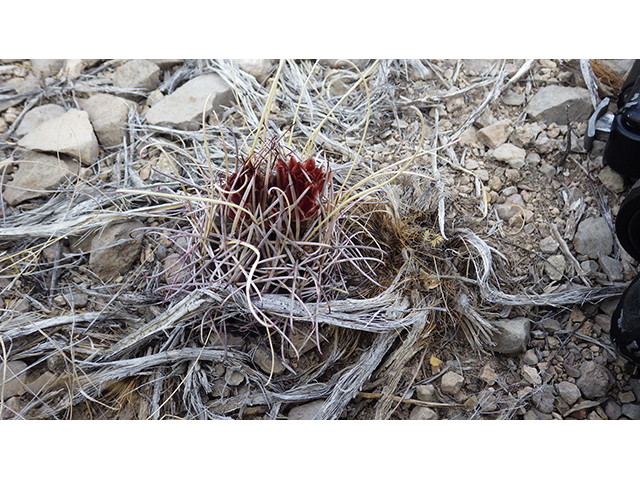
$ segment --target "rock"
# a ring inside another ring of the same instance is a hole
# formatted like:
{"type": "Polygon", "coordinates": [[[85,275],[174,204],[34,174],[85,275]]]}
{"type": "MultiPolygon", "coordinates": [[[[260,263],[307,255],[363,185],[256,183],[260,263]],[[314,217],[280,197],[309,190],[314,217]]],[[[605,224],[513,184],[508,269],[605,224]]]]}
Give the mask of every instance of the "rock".
{"type": "Polygon", "coordinates": [[[225,380],[228,385],[233,386],[239,386],[244,382],[245,378],[244,376],[240,371],[227,368],[225,375],[225,380]]]}
{"type": "Polygon", "coordinates": [[[274,358],[272,354],[258,347],[255,351],[253,359],[254,363],[265,373],[270,374],[273,370],[273,374],[276,375],[284,372],[285,368],[281,361],[276,357],[274,358]]]}
{"type": "Polygon", "coordinates": [[[610,166],[607,165],[601,169],[598,175],[598,177],[604,186],[610,191],[614,193],[620,193],[625,190],[625,186],[624,177],[612,169],[610,166]]]}
{"type": "Polygon", "coordinates": [[[635,378],[631,378],[629,381],[629,385],[631,386],[632,390],[633,391],[636,398],[640,398],[640,379],[635,378]]]}
{"type": "Polygon", "coordinates": [[[596,314],[594,318],[596,324],[601,328],[602,332],[607,333],[607,335],[610,331],[611,323],[611,317],[607,315],[601,314],[596,314]]]}
{"type": "Polygon", "coordinates": [[[623,391],[625,392],[620,392],[618,396],[618,399],[621,404],[631,403],[635,401],[636,399],[634,392],[630,391],[623,391]]]}
{"type": "Polygon", "coordinates": [[[553,281],[559,281],[563,278],[566,267],[566,260],[564,255],[555,255],[548,257],[544,264],[545,271],[549,277],[553,281]]]}
{"type": "Polygon", "coordinates": [[[504,104],[512,106],[519,106],[524,104],[526,99],[524,94],[520,93],[516,93],[509,89],[503,95],[501,99],[504,104]]]}
{"type": "Polygon", "coordinates": [[[518,169],[522,168],[525,164],[526,151],[523,149],[509,143],[505,143],[494,149],[490,156],[499,161],[505,162],[506,163],[513,168],[518,169]]]}
{"type": "Polygon", "coordinates": [[[222,106],[231,104],[233,97],[232,89],[222,79],[219,75],[211,73],[199,76],[191,80],[152,106],[146,113],[146,121],[151,124],[187,130],[196,130],[201,128],[203,111],[207,114],[213,109],[220,117],[223,113],[222,106]]]}
{"type": "Polygon", "coordinates": [[[493,368],[490,364],[485,364],[481,370],[478,377],[488,385],[492,385],[497,378],[497,374],[493,368]]]}
{"type": "Polygon", "coordinates": [[[104,147],[111,147],[121,144],[126,133],[126,127],[129,110],[137,107],[135,102],[112,95],[99,93],[94,95],[87,99],[79,100],[79,104],[88,114],[100,144],[104,147]]]}
{"type": "Polygon", "coordinates": [[[139,258],[142,246],[142,240],[143,236],[141,232],[131,233],[135,229],[141,228],[145,225],[137,220],[128,221],[109,224],[94,237],[91,242],[91,251],[89,259],[90,268],[105,282],[119,274],[124,275],[139,258]]]}
{"type": "Polygon", "coordinates": [[[477,134],[478,139],[484,143],[488,148],[495,149],[506,142],[509,137],[509,135],[513,129],[510,120],[503,120],[483,128],[478,131],[477,134]]]}
{"type": "Polygon", "coordinates": [[[519,215],[522,218],[527,222],[530,220],[533,214],[530,210],[526,209],[526,205],[521,195],[516,193],[510,195],[506,198],[504,203],[495,205],[496,212],[501,219],[505,220],[509,220],[519,215]]]}
{"type": "Polygon", "coordinates": [[[611,255],[613,248],[613,237],[607,221],[602,217],[592,217],[584,220],[579,224],[573,242],[574,247],[577,252],[596,260],[601,257],[611,255]]]}
{"type": "Polygon", "coordinates": [[[608,419],[613,420],[617,420],[622,414],[621,407],[612,399],[610,399],[605,402],[604,407],[605,414],[607,415],[608,419]]]}
{"type": "Polygon", "coordinates": [[[544,318],[541,323],[544,330],[546,332],[551,335],[562,329],[562,326],[559,321],[553,318],[544,318]]]}
{"type": "Polygon", "coordinates": [[[593,107],[588,90],[576,87],[567,87],[556,85],[551,85],[542,88],[531,98],[525,110],[530,117],[537,122],[549,124],[554,123],[561,125],[566,125],[568,120],[572,122],[580,122],[588,120],[593,111],[593,107]]]}
{"type": "Polygon", "coordinates": [[[437,420],[438,418],[436,411],[430,408],[422,406],[415,406],[412,410],[409,419],[412,420],[437,420]]]}
{"type": "Polygon", "coordinates": [[[522,359],[525,364],[531,366],[536,365],[539,361],[538,357],[534,349],[528,349],[523,355],[522,359]]]}
{"type": "Polygon", "coordinates": [[[640,405],[629,403],[631,404],[626,404],[622,405],[621,410],[622,415],[627,417],[632,420],[640,420],[640,405]]]}
{"type": "MultiPolygon", "coordinates": [[[[465,105],[465,99],[460,95],[456,95],[449,97],[445,100],[445,107],[448,113],[450,114],[462,109],[465,105]]],[[[459,90],[455,87],[453,87],[447,91],[447,94],[454,94],[459,90]]]]}
{"type": "Polygon", "coordinates": [[[297,406],[292,408],[289,412],[287,416],[288,420],[313,420],[318,412],[320,411],[324,403],[324,400],[317,400],[312,402],[297,406]]]}
{"type": "Polygon", "coordinates": [[[580,389],[574,384],[566,381],[561,381],[557,386],[558,393],[563,400],[570,406],[577,402],[581,395],[580,389]]]}
{"type": "Polygon", "coordinates": [[[431,383],[426,385],[420,385],[416,387],[416,393],[418,400],[429,402],[439,402],[440,400],[437,394],[435,387],[431,383]]]}
{"type": "Polygon", "coordinates": [[[30,59],[31,67],[34,71],[42,74],[45,76],[49,76],[57,74],[63,68],[64,64],[64,59],[30,59]]]}
{"type": "Polygon", "coordinates": [[[132,89],[141,89],[145,91],[149,91],[153,90],[159,85],[160,79],[160,68],[154,63],[148,60],[140,59],[131,60],[116,68],[113,77],[113,85],[119,88],[132,89]]]}
{"type": "Polygon", "coordinates": [[[541,252],[547,254],[554,254],[559,247],[559,244],[553,237],[549,236],[544,238],[540,241],[539,245],[541,252]]]}
{"type": "Polygon", "coordinates": [[[521,374],[524,381],[532,385],[541,385],[542,381],[538,371],[534,366],[524,365],[521,369],[521,374]]]}
{"type": "Polygon", "coordinates": [[[16,129],[15,133],[19,138],[27,134],[46,121],[59,116],[66,112],[62,106],[55,104],[46,104],[29,110],[24,116],[18,127],[16,129]]]}
{"type": "Polygon", "coordinates": [[[27,375],[26,369],[27,367],[26,363],[19,361],[10,361],[5,364],[5,362],[0,362],[0,390],[2,393],[2,400],[4,401],[13,396],[21,393],[24,389],[24,385],[27,375]],[[4,373],[6,370],[6,377],[4,377],[4,373]]]}
{"type": "Polygon", "coordinates": [[[0,404],[0,420],[6,420],[14,418],[18,416],[24,407],[23,403],[19,397],[14,396],[8,399],[7,401],[0,404]]]}
{"type": "Polygon", "coordinates": [[[605,396],[614,383],[614,378],[610,371],[605,367],[593,361],[585,361],[580,367],[581,376],[577,379],[576,384],[581,391],[584,397],[590,399],[597,399],[605,396]]]}
{"type": "Polygon", "coordinates": [[[13,206],[30,199],[41,197],[46,195],[67,180],[71,181],[78,175],[80,167],[78,163],[72,160],[57,157],[36,152],[29,152],[26,156],[18,161],[19,169],[15,172],[12,180],[6,184],[3,198],[9,205],[13,206]]]}
{"type": "Polygon", "coordinates": [[[99,146],[87,113],[76,109],[71,109],[65,113],[44,122],[18,141],[18,145],[26,149],[47,152],[55,152],[68,155],[79,160],[84,165],[92,165],[98,158],[99,146]]]}
{"type": "Polygon", "coordinates": [[[614,282],[620,282],[624,280],[623,266],[620,261],[608,256],[603,256],[598,259],[598,262],[602,270],[608,277],[609,281],[614,282]]]}
{"type": "Polygon", "coordinates": [[[233,62],[237,64],[240,69],[254,76],[257,81],[261,83],[265,81],[273,65],[273,61],[269,59],[234,59],[233,62]]]}
{"type": "Polygon", "coordinates": [[[532,400],[534,404],[540,412],[550,414],[554,410],[555,394],[554,387],[548,384],[543,384],[540,388],[536,389],[532,396],[532,400]]]}
{"type": "Polygon", "coordinates": [[[479,142],[477,135],[478,130],[473,126],[469,126],[466,130],[462,132],[459,138],[459,145],[464,146],[470,146],[479,142]]]}
{"type": "Polygon", "coordinates": [[[492,340],[496,345],[488,347],[492,350],[499,353],[512,354],[524,352],[528,343],[530,334],[530,319],[523,317],[518,317],[513,319],[496,321],[492,324],[499,330],[492,334],[492,340]]]}
{"type": "Polygon", "coordinates": [[[44,373],[40,375],[34,380],[26,384],[25,387],[26,390],[36,396],[41,394],[45,391],[48,386],[52,386],[58,378],[56,375],[49,371],[45,371],[44,373]]]}
{"type": "Polygon", "coordinates": [[[470,75],[477,76],[482,75],[489,74],[496,68],[498,64],[498,60],[492,59],[463,59],[462,62],[464,66],[465,71],[470,75]]]}
{"type": "Polygon", "coordinates": [[[446,394],[451,396],[455,396],[461,389],[465,382],[464,377],[452,371],[447,371],[441,379],[441,388],[442,392],[446,394]]]}

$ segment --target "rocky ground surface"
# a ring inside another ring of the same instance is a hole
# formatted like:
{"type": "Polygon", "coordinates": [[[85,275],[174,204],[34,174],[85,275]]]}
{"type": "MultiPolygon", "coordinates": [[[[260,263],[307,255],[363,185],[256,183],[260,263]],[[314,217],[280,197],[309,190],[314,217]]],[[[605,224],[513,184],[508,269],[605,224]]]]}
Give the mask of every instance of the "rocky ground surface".
{"type": "MultiPolygon", "coordinates": [[[[447,223],[463,223],[492,238],[525,292],[543,286],[545,292],[561,292],[573,284],[592,286],[621,285],[635,277],[638,265],[619,245],[613,229],[616,213],[631,184],[602,163],[602,144],[597,142],[590,153],[583,149],[583,136],[593,105],[576,61],[537,60],[523,77],[485,107],[481,115],[462,131],[455,150],[459,162],[444,160],[441,171],[448,193],[447,223]]],[[[220,118],[234,101],[232,89],[214,74],[204,74],[186,81],[180,75],[182,60],[83,61],[5,60],[0,61],[0,163],[2,169],[2,214],[5,218],[30,211],[31,205],[67,188],[71,179],[111,178],[119,173],[112,165],[129,161],[124,133],[132,107],[154,125],[178,129],[198,129],[203,113],[196,98],[207,102],[220,118]],[[103,85],[82,86],[87,70],[103,85]],[[74,83],[73,95],[60,87],[60,79],[74,83]],[[171,95],[162,94],[172,82],[171,95]]],[[[633,368],[615,352],[609,337],[610,319],[618,299],[611,298],[597,304],[506,308],[496,314],[495,345],[483,353],[471,348],[454,332],[445,332],[409,364],[396,397],[397,406],[391,419],[640,419],[640,381],[633,376],[633,368]]],[[[380,167],[392,163],[404,138],[417,130],[413,119],[403,117],[403,107],[414,105],[426,114],[431,130],[437,120],[440,131],[453,132],[462,126],[487,96],[500,62],[485,60],[436,60],[404,65],[403,74],[390,79],[398,109],[395,118],[378,119],[379,127],[369,139],[371,160],[380,167]]],[[[140,240],[128,235],[142,225],[137,219],[104,228],[93,237],[74,239],[62,247],[50,246],[39,252],[43,262],[61,262],[69,252],[92,252],[84,256],[66,284],[76,287],[59,290],[49,306],[39,301],[33,287],[17,281],[5,264],[0,280],[5,314],[56,316],[107,301],[92,294],[91,285],[125,275],[151,255],[140,240]],[[117,249],[108,248],[120,239],[117,249]]],[[[16,418],[29,395],[37,394],[60,373],[54,357],[31,371],[29,358],[3,363],[6,380],[2,388],[2,418],[16,418]]],[[[371,419],[381,386],[374,375],[352,402],[342,418],[371,419]]],[[[601,61],[597,70],[601,96],[614,95],[631,61],[601,61]]],[[[242,388],[245,378],[242,372],[221,368],[219,383],[213,386],[213,396],[242,388]]],[[[141,184],[172,169],[158,158],[140,163],[135,180],[141,184]]],[[[239,65],[262,83],[275,72],[275,61],[243,61],[239,65]]],[[[312,418],[323,402],[319,400],[284,410],[282,418],[312,418]]],[[[513,76],[523,61],[508,60],[506,73],[513,76]]],[[[119,418],[136,418],[136,405],[118,413],[119,418]]],[[[300,361],[312,362],[317,352],[311,347],[300,361]]],[[[4,241],[1,250],[10,251],[12,243],[4,241]]],[[[329,76],[334,62],[323,63],[329,76]]],[[[269,372],[269,355],[261,362],[269,372]]],[[[417,160],[428,166],[428,158],[417,160]]]]}

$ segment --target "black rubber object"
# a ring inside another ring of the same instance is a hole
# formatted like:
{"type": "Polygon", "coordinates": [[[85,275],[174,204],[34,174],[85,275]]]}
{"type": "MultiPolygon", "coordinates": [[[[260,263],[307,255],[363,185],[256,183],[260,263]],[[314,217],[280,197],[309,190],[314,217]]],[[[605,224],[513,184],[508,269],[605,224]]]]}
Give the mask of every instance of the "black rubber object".
{"type": "Polygon", "coordinates": [[[633,187],[621,205],[616,220],[616,233],[623,248],[636,260],[640,262],[640,180],[633,187]]]}

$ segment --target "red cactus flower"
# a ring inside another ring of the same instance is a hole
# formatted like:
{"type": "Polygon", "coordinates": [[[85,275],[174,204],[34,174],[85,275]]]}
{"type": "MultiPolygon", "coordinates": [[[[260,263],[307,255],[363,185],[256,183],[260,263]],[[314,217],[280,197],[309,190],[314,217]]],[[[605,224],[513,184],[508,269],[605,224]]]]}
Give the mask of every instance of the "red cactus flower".
{"type": "Polygon", "coordinates": [[[302,222],[314,215],[320,209],[320,199],[326,185],[330,179],[330,173],[324,171],[321,167],[317,167],[314,159],[310,158],[303,162],[298,161],[295,157],[291,156],[288,163],[280,158],[277,159],[276,166],[276,186],[284,192],[291,205],[298,201],[296,209],[299,213],[299,218],[302,222]]]}

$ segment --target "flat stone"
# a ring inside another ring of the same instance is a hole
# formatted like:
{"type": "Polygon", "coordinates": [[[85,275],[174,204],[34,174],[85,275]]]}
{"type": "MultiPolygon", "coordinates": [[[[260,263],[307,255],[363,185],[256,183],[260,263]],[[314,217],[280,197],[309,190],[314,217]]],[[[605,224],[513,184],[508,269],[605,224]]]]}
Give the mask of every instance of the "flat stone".
{"type": "Polygon", "coordinates": [[[447,371],[441,379],[441,388],[442,392],[448,395],[455,396],[461,389],[465,382],[464,377],[452,371],[447,371]]]}
{"type": "Polygon", "coordinates": [[[324,400],[317,400],[312,402],[297,406],[292,408],[289,412],[287,416],[288,420],[313,420],[318,412],[320,411],[324,403],[324,400]]]}
{"type": "Polygon", "coordinates": [[[549,236],[544,238],[540,241],[539,245],[541,252],[547,254],[553,254],[559,249],[559,244],[553,237],[549,236]]]}
{"type": "Polygon", "coordinates": [[[580,389],[574,384],[566,381],[561,381],[557,386],[558,393],[563,400],[570,406],[577,402],[581,395],[580,389]]]}
{"type": "Polygon", "coordinates": [[[616,420],[621,417],[622,413],[621,407],[612,399],[610,399],[605,402],[604,407],[605,414],[607,415],[608,419],[612,420],[616,420]]]}
{"type": "Polygon", "coordinates": [[[40,375],[32,381],[26,384],[25,387],[26,390],[34,395],[39,395],[43,393],[46,389],[54,384],[58,378],[55,374],[49,371],[45,371],[44,373],[40,375]]]}
{"type": "Polygon", "coordinates": [[[430,408],[422,406],[415,406],[412,410],[409,419],[412,420],[437,420],[438,418],[436,411],[430,408]]]}
{"type": "Polygon", "coordinates": [[[477,133],[478,139],[489,148],[494,149],[505,143],[509,137],[509,135],[513,129],[510,120],[502,120],[479,130],[477,133]]]}
{"type": "Polygon", "coordinates": [[[145,91],[150,91],[154,89],[159,85],[161,69],[154,63],[148,60],[140,59],[136,59],[127,62],[115,69],[113,77],[113,85],[120,88],[141,89],[145,91]]]}
{"type": "Polygon", "coordinates": [[[601,257],[611,255],[613,248],[613,238],[612,233],[606,220],[602,217],[592,217],[584,220],[579,224],[573,242],[574,248],[579,253],[596,260],[601,257]]]}
{"type": "Polygon", "coordinates": [[[82,165],[92,165],[98,159],[99,148],[97,139],[95,135],[87,112],[71,109],[65,113],[44,122],[18,141],[18,145],[26,149],[47,152],[55,152],[68,155],[81,161],[82,165]]]}
{"type": "Polygon", "coordinates": [[[610,191],[614,193],[620,193],[625,190],[625,186],[624,177],[612,169],[610,166],[606,165],[599,171],[598,177],[603,185],[610,191]]]}
{"type": "Polygon", "coordinates": [[[523,380],[532,385],[540,385],[542,382],[540,375],[536,367],[527,365],[523,365],[521,369],[521,373],[523,380]]]}
{"type": "Polygon", "coordinates": [[[519,106],[524,104],[526,100],[525,95],[521,93],[516,93],[511,90],[507,90],[501,98],[502,102],[507,105],[512,106],[519,106]]]}
{"type": "Polygon", "coordinates": [[[233,386],[239,386],[244,382],[245,378],[243,374],[239,371],[228,368],[225,374],[225,380],[228,385],[233,386]]]}
{"type": "Polygon", "coordinates": [[[566,267],[566,260],[564,255],[553,255],[548,258],[544,263],[544,267],[545,271],[549,277],[553,281],[559,281],[563,278],[566,267]]]}
{"type": "Polygon", "coordinates": [[[491,156],[497,160],[506,163],[513,168],[518,169],[522,168],[525,164],[526,151],[510,143],[506,143],[499,146],[491,152],[491,156]]]}
{"type": "Polygon", "coordinates": [[[135,102],[112,95],[98,93],[86,99],[79,100],[79,104],[88,114],[96,134],[101,145],[105,147],[112,147],[121,144],[126,133],[126,127],[129,110],[137,107],[135,102]]]}
{"type": "Polygon", "coordinates": [[[256,365],[264,372],[271,375],[272,370],[274,375],[277,375],[284,372],[285,368],[281,361],[276,357],[274,358],[272,354],[260,348],[257,348],[254,354],[253,360],[256,365]]]}
{"type": "Polygon", "coordinates": [[[493,368],[490,364],[485,364],[482,368],[479,374],[479,378],[483,381],[488,385],[492,385],[497,378],[497,374],[493,368]]]}
{"type": "Polygon", "coordinates": [[[553,318],[546,318],[542,320],[541,324],[545,332],[552,335],[562,329],[562,326],[559,321],[553,318]]]}
{"type": "Polygon", "coordinates": [[[622,405],[621,410],[621,414],[632,420],[640,420],[640,405],[635,404],[630,403],[622,405]]]}
{"type": "Polygon", "coordinates": [[[478,129],[473,126],[469,126],[466,130],[462,132],[459,138],[458,144],[462,146],[470,146],[479,142],[477,135],[478,129]]]}
{"type": "Polygon", "coordinates": [[[512,354],[520,353],[525,351],[530,337],[530,319],[523,317],[518,317],[513,319],[496,321],[491,324],[499,330],[491,335],[494,345],[489,347],[492,350],[499,353],[512,354]]]}
{"type": "Polygon", "coordinates": [[[576,380],[576,384],[581,391],[584,397],[588,399],[597,399],[605,396],[613,385],[615,381],[610,371],[605,367],[593,361],[585,361],[580,367],[581,376],[576,380]]]}
{"type": "Polygon", "coordinates": [[[635,395],[633,391],[626,391],[624,392],[620,392],[618,396],[618,400],[619,400],[621,404],[631,403],[635,401],[636,399],[635,395]]]}
{"type": "Polygon", "coordinates": [[[133,230],[143,227],[143,223],[137,220],[123,222],[111,223],[94,236],[91,242],[91,252],[89,258],[89,263],[93,271],[105,282],[118,274],[123,275],[127,273],[135,262],[140,256],[143,236],[141,232],[132,233],[133,230]]]}
{"type": "Polygon", "coordinates": [[[598,262],[602,270],[608,277],[609,281],[614,282],[620,282],[624,280],[624,275],[622,262],[618,260],[608,256],[603,256],[598,259],[598,262]]]}
{"type": "Polygon", "coordinates": [[[242,70],[254,76],[257,81],[261,83],[265,81],[274,64],[273,60],[267,59],[234,59],[233,62],[242,70]]]}
{"type": "Polygon", "coordinates": [[[27,134],[44,122],[59,116],[66,112],[62,106],[55,104],[48,104],[36,107],[30,110],[25,114],[18,127],[16,128],[15,133],[19,138],[27,134]]]}
{"type": "Polygon", "coordinates": [[[24,390],[24,385],[27,375],[26,369],[27,367],[26,363],[19,361],[10,361],[5,364],[4,362],[0,362],[0,389],[2,392],[2,400],[4,401],[13,396],[20,393],[24,390]],[[6,377],[3,377],[5,369],[6,366],[6,377]]]}
{"type": "Polygon", "coordinates": [[[529,349],[523,354],[522,359],[525,364],[531,366],[536,365],[539,361],[538,357],[534,349],[529,349]]]}
{"type": "Polygon", "coordinates": [[[494,68],[495,69],[498,64],[498,60],[494,59],[463,59],[462,62],[467,73],[474,76],[481,75],[490,74],[494,68]]]}
{"type": "Polygon", "coordinates": [[[549,414],[554,411],[555,394],[554,387],[548,384],[544,384],[534,392],[532,396],[532,400],[534,404],[540,412],[544,413],[549,414]]]}
{"type": "Polygon", "coordinates": [[[199,76],[191,80],[169,95],[160,100],[146,112],[146,123],[186,130],[196,130],[202,127],[203,110],[207,116],[213,109],[220,117],[223,112],[222,105],[230,105],[233,98],[232,88],[226,84],[219,75],[211,73],[199,76]]]}
{"type": "Polygon", "coordinates": [[[567,87],[556,85],[551,85],[542,88],[531,98],[525,110],[526,112],[534,121],[548,124],[555,123],[559,125],[566,125],[568,120],[572,122],[580,122],[588,120],[593,111],[593,107],[588,90],[577,87],[567,87]]]}
{"type": "Polygon", "coordinates": [[[43,74],[45,76],[57,75],[64,65],[64,59],[30,59],[31,67],[35,72],[43,74]]]}
{"type": "Polygon", "coordinates": [[[13,206],[30,199],[46,196],[67,180],[72,180],[79,174],[80,166],[76,161],[57,157],[37,152],[29,152],[26,156],[16,162],[19,167],[12,180],[6,184],[3,198],[9,205],[13,206]]]}
{"type": "Polygon", "coordinates": [[[429,402],[439,402],[440,400],[438,396],[434,385],[430,384],[425,385],[420,385],[416,387],[416,395],[419,400],[429,402]]]}

